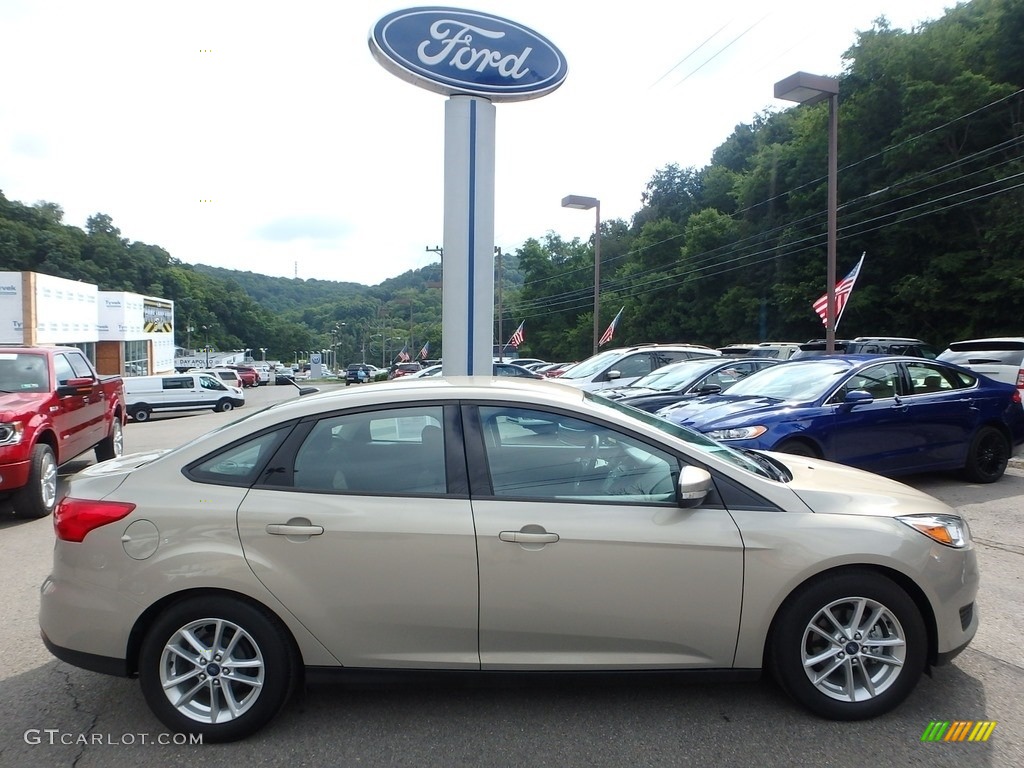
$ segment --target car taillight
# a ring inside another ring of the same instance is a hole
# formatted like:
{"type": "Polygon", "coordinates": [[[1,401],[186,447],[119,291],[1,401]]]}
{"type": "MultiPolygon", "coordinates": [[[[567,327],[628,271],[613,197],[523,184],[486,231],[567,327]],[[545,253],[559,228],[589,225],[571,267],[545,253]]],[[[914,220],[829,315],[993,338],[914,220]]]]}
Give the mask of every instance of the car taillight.
{"type": "Polygon", "coordinates": [[[1018,370],[1017,381],[1016,387],[1017,385],[1018,390],[1024,389],[1024,368],[1018,370]]]}
{"type": "Polygon", "coordinates": [[[66,497],[59,502],[54,511],[53,518],[55,533],[59,539],[72,542],[81,542],[90,531],[124,518],[136,508],[136,504],[121,502],[88,500],[66,497]]]}

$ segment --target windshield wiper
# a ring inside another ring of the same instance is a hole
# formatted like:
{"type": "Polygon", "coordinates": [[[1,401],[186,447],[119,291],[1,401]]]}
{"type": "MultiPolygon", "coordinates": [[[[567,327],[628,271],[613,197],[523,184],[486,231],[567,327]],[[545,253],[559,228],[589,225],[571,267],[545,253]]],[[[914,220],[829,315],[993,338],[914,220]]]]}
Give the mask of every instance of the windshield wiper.
{"type": "Polygon", "coordinates": [[[752,449],[746,448],[739,448],[741,452],[765,470],[775,480],[781,482],[788,482],[791,478],[788,472],[783,465],[777,463],[766,456],[752,449]]]}

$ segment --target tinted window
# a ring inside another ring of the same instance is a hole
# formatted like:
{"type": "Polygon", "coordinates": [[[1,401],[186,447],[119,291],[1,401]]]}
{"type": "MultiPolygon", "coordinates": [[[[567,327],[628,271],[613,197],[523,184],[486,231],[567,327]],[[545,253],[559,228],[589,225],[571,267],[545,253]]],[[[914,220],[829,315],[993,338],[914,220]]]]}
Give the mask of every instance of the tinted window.
{"type": "Polygon", "coordinates": [[[166,390],[189,390],[193,388],[195,379],[191,376],[184,376],[182,377],[166,377],[162,379],[162,387],[166,390]]]}
{"type": "Polygon", "coordinates": [[[65,385],[71,378],[75,378],[75,373],[71,365],[63,354],[54,355],[54,363],[55,375],[58,385],[65,385]]]}
{"type": "Polygon", "coordinates": [[[94,378],[95,374],[94,370],[86,357],[80,353],[76,352],[71,352],[66,355],[67,359],[73,370],[75,377],[82,378],[94,378]]]}
{"type": "Polygon", "coordinates": [[[643,376],[651,372],[655,368],[652,357],[649,353],[644,352],[629,355],[612,365],[609,370],[618,370],[622,378],[643,376]]]}
{"type": "Polygon", "coordinates": [[[206,389],[220,391],[227,391],[226,387],[218,380],[208,375],[200,375],[199,380],[201,388],[206,389]]]}
{"type": "Polygon", "coordinates": [[[647,504],[675,502],[675,481],[678,476],[678,461],[668,453],[602,425],[559,414],[521,408],[482,406],[480,412],[485,438],[487,460],[494,496],[647,504]]]}

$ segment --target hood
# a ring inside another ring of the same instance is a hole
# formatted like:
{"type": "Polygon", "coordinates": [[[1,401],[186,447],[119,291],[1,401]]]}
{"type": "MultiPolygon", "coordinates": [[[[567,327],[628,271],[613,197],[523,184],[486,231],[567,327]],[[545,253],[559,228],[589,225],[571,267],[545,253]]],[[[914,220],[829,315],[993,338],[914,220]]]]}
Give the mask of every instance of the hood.
{"type": "Polygon", "coordinates": [[[658,413],[674,423],[684,425],[704,432],[720,426],[721,422],[728,420],[745,423],[755,419],[761,414],[774,414],[781,410],[796,405],[779,399],[761,396],[753,396],[720,394],[698,397],[685,401],[681,405],[664,409],[658,413]]]}
{"type": "Polygon", "coordinates": [[[646,411],[653,413],[676,404],[688,402],[702,396],[695,394],[675,394],[667,392],[655,392],[650,394],[627,397],[619,399],[621,403],[646,411]]]}
{"type": "Polygon", "coordinates": [[[36,410],[39,403],[52,397],[49,392],[0,392],[0,420],[7,421],[17,414],[36,410]]]}
{"type": "Polygon", "coordinates": [[[934,514],[957,515],[955,510],[932,496],[892,479],[861,470],[826,461],[773,452],[764,452],[790,469],[792,480],[786,484],[810,509],[822,514],[847,514],[880,517],[892,517],[909,514],[934,514]]]}

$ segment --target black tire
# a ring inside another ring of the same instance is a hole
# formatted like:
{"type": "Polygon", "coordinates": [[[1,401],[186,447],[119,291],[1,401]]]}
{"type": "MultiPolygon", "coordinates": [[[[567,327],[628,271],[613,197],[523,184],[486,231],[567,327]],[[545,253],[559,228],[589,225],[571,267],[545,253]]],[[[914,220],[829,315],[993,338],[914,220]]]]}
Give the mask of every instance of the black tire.
{"type": "Polygon", "coordinates": [[[12,496],[12,506],[15,516],[26,519],[36,519],[45,517],[51,514],[56,504],[58,475],[56,458],[52,449],[48,444],[40,443],[33,446],[30,458],[28,482],[12,496]]]}
{"type": "Polygon", "coordinates": [[[151,413],[146,407],[139,407],[128,413],[135,422],[144,422],[149,420],[151,413]]]}
{"type": "Polygon", "coordinates": [[[221,412],[228,412],[234,410],[234,404],[230,400],[224,399],[219,401],[215,409],[216,411],[221,412]]]}
{"type": "Polygon", "coordinates": [[[822,458],[820,452],[813,446],[802,440],[797,440],[791,439],[785,441],[773,450],[777,452],[786,453],[792,455],[818,459],[822,458]]]}
{"type": "Polygon", "coordinates": [[[290,636],[278,619],[264,609],[238,599],[214,595],[186,600],[167,609],[147,632],[140,649],[139,678],[142,691],[151,710],[172,732],[201,734],[205,743],[235,741],[249,736],[271,720],[286,703],[295,687],[300,671],[297,654],[290,636]],[[208,648],[199,657],[191,640],[197,640],[208,648]],[[226,690],[235,703],[235,711],[228,710],[226,690]],[[177,685],[165,682],[175,678],[181,679],[177,685]],[[230,652],[222,657],[217,650],[230,652]],[[181,634],[188,630],[189,640],[181,634]]]}
{"type": "Polygon", "coordinates": [[[111,427],[110,434],[94,447],[95,453],[97,461],[101,462],[119,457],[123,454],[123,431],[120,414],[115,414],[111,427]]]}
{"type": "Polygon", "coordinates": [[[894,582],[874,572],[851,570],[825,575],[802,587],[787,599],[776,615],[769,640],[768,663],[774,678],[792,698],[817,715],[834,720],[859,720],[878,716],[893,709],[905,699],[916,685],[925,667],[927,656],[927,633],[918,607],[906,592],[894,582]],[[862,610],[861,618],[874,617],[874,623],[852,627],[849,620],[862,610]],[[890,645],[870,645],[872,639],[894,643],[890,645]],[[876,660],[888,656],[893,663],[876,660]],[[816,683],[811,675],[820,677],[816,683]]]}
{"type": "Polygon", "coordinates": [[[967,459],[963,472],[964,478],[970,482],[983,483],[994,483],[1002,477],[1008,464],[1011,452],[1010,442],[1000,430],[991,426],[983,426],[975,435],[968,450],[967,459]]]}

